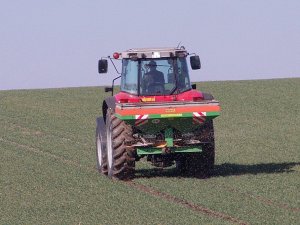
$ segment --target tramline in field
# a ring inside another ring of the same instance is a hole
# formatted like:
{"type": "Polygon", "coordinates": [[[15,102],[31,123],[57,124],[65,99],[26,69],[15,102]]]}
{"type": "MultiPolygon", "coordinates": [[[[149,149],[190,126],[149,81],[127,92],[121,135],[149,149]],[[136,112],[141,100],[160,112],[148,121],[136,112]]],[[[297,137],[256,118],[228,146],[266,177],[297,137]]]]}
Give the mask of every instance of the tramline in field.
{"type": "MultiPolygon", "coordinates": [[[[191,67],[194,71],[201,68],[199,55],[189,54],[184,47],[180,48],[160,48],[132,49],[119,53],[113,53],[114,60],[122,60],[122,70],[121,75],[114,79],[111,87],[105,89],[106,92],[112,91],[112,96],[105,99],[102,105],[102,117],[97,118],[96,141],[97,164],[99,172],[111,178],[126,179],[133,179],[135,170],[135,163],[144,157],[156,167],[169,167],[175,164],[180,173],[195,176],[209,177],[213,168],[215,159],[215,151],[213,119],[220,114],[219,102],[215,100],[211,94],[201,92],[196,90],[196,85],[191,85],[188,70],[187,58],[189,57],[191,67]],[[114,81],[121,77],[121,91],[113,96],[114,81]]],[[[101,58],[98,67],[99,73],[107,73],[109,59],[115,67],[111,57],[101,58]]]]}

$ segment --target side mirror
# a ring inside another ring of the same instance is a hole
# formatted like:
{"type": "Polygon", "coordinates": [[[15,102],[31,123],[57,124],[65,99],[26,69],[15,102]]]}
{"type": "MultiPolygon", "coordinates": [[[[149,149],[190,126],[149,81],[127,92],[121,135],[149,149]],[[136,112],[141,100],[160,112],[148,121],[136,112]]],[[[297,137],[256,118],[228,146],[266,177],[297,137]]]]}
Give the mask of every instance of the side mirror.
{"type": "Polygon", "coordinates": [[[108,67],[108,61],[105,59],[101,59],[100,61],[99,59],[98,66],[98,72],[101,73],[107,73],[108,67]]]}
{"type": "Polygon", "coordinates": [[[191,56],[190,59],[191,68],[194,70],[200,69],[201,68],[201,64],[200,59],[198,55],[194,55],[196,56],[191,56]]]}
{"type": "Polygon", "coordinates": [[[197,89],[196,84],[193,84],[191,85],[192,89],[197,89]]]}

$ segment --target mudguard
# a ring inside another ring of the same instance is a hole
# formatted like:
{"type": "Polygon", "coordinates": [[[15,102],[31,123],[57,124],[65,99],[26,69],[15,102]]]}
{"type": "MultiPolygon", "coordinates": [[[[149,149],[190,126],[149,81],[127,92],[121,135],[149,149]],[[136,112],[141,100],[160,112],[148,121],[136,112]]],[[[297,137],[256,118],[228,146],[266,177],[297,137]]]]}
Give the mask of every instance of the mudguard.
{"type": "Polygon", "coordinates": [[[104,118],[102,117],[98,117],[96,120],[96,125],[98,126],[96,126],[98,130],[99,133],[104,137],[106,137],[106,129],[104,121],[104,118]]]}
{"type": "Polygon", "coordinates": [[[102,114],[104,121],[105,123],[106,121],[106,117],[107,109],[110,108],[114,110],[115,110],[116,104],[116,100],[114,96],[111,96],[107,98],[103,101],[102,108],[102,114]]]}
{"type": "Polygon", "coordinates": [[[209,93],[202,92],[203,100],[213,100],[214,99],[213,95],[212,95],[209,93]]]}

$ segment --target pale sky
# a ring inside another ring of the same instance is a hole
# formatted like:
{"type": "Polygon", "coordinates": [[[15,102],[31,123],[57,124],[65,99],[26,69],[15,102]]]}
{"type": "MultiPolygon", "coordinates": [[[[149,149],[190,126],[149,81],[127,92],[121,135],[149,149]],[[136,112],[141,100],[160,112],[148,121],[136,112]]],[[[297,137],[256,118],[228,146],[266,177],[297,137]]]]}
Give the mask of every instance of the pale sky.
{"type": "Polygon", "coordinates": [[[120,52],[127,49],[141,47],[175,47],[180,41],[190,53],[199,53],[202,64],[202,69],[191,73],[192,81],[228,80],[263,79],[293,77],[300,77],[300,0],[190,0],[186,1],[168,0],[153,0],[149,1],[133,0],[122,1],[110,0],[0,0],[0,90],[11,89],[21,89],[90,86],[100,86],[110,84],[112,79],[116,76],[112,65],[109,65],[109,73],[105,75],[97,74],[97,60],[103,56],[111,55],[116,51],[120,52]]]}

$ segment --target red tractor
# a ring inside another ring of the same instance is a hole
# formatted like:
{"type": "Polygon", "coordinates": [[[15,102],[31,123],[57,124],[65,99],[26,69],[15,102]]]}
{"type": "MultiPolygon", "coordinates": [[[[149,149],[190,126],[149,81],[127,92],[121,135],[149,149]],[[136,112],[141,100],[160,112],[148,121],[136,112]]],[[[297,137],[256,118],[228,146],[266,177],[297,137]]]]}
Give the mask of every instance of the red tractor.
{"type": "MultiPolygon", "coordinates": [[[[211,173],[214,166],[215,156],[215,149],[213,119],[220,114],[219,102],[215,100],[211,94],[201,92],[196,90],[196,85],[191,85],[189,76],[187,59],[189,56],[191,68],[195,70],[201,67],[199,56],[194,54],[189,54],[184,47],[179,48],[170,48],[132,49],[119,53],[113,53],[113,59],[122,59],[122,70],[121,75],[113,80],[112,88],[106,88],[106,92],[111,91],[113,95],[104,100],[102,106],[102,117],[97,118],[96,140],[97,152],[97,164],[99,172],[111,178],[124,179],[133,179],[135,171],[135,163],[144,157],[156,167],[168,167],[175,164],[180,173],[195,176],[208,177],[211,173]],[[121,78],[120,92],[113,96],[114,82],[117,78],[121,78]]],[[[115,65],[111,57],[99,59],[98,67],[99,73],[106,73],[108,68],[108,59],[115,65]]]]}

